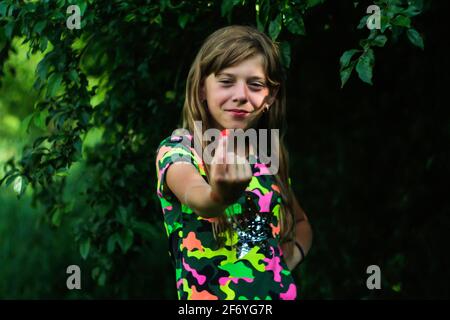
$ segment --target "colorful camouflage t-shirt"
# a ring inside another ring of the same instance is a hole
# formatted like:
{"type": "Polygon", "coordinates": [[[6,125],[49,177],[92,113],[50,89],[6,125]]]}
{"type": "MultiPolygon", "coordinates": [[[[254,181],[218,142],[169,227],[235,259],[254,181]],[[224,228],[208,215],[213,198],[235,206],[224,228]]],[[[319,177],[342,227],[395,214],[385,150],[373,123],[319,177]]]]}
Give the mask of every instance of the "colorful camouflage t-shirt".
{"type": "Polygon", "coordinates": [[[178,299],[210,299],[227,300],[240,299],[244,300],[271,299],[294,300],[297,296],[297,288],[293,278],[282,256],[282,251],[279,245],[279,216],[281,199],[280,190],[273,175],[271,175],[267,167],[254,156],[251,166],[253,174],[251,181],[240,199],[226,209],[226,215],[233,227],[231,235],[227,232],[221,235],[225,237],[224,245],[219,246],[213,234],[212,221],[217,218],[203,218],[195,213],[187,206],[181,203],[166,185],[165,177],[168,167],[177,162],[188,162],[194,165],[200,174],[207,180],[202,160],[195,151],[192,141],[192,135],[172,135],[161,142],[157,152],[156,166],[158,178],[157,193],[161,203],[164,219],[164,224],[169,240],[169,252],[174,263],[178,299]]]}

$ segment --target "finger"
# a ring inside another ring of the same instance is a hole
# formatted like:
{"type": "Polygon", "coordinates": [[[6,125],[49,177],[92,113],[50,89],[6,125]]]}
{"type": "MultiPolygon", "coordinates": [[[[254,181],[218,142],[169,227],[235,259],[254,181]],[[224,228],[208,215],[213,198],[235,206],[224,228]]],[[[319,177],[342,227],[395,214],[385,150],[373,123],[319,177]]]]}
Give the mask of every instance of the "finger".
{"type": "Polygon", "coordinates": [[[236,163],[240,165],[244,164],[246,160],[245,155],[245,153],[241,151],[242,152],[237,152],[235,155],[236,163]]]}
{"type": "Polygon", "coordinates": [[[244,181],[245,179],[245,158],[238,155],[237,158],[236,171],[237,175],[237,179],[239,179],[239,181],[244,181]]]}
{"type": "Polygon", "coordinates": [[[247,145],[245,137],[242,132],[239,132],[239,130],[236,134],[237,138],[237,142],[235,146],[236,148],[236,154],[241,157],[245,157],[246,153],[246,145],[247,145]]]}
{"type": "Polygon", "coordinates": [[[246,162],[248,163],[245,166],[245,175],[247,179],[251,179],[253,174],[250,163],[246,162]]]}
{"type": "Polygon", "coordinates": [[[218,143],[214,150],[214,153],[213,162],[217,164],[222,164],[226,163],[225,159],[226,155],[226,138],[222,136],[220,137],[219,138],[218,143]]]}
{"type": "Polygon", "coordinates": [[[227,170],[227,179],[232,180],[236,179],[236,165],[235,156],[234,152],[228,152],[227,155],[227,160],[226,164],[227,170]]]}
{"type": "Polygon", "coordinates": [[[221,163],[216,165],[216,172],[215,177],[221,181],[225,179],[227,174],[227,165],[225,163],[221,163]]]}
{"type": "Polygon", "coordinates": [[[217,152],[214,156],[211,165],[211,174],[214,179],[219,178],[223,179],[225,177],[227,169],[225,156],[219,147],[216,152],[217,152]]]}
{"type": "Polygon", "coordinates": [[[242,171],[242,179],[245,181],[250,182],[253,173],[252,172],[251,166],[247,159],[244,159],[244,163],[241,165],[242,171]]]}

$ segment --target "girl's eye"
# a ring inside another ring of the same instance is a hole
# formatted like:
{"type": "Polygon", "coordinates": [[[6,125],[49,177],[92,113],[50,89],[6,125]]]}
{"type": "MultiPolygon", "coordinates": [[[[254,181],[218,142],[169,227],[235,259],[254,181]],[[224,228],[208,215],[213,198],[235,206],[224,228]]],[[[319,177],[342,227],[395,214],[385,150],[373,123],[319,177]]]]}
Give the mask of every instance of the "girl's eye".
{"type": "MultiPolygon", "coordinates": [[[[253,89],[258,89],[256,90],[263,88],[265,85],[262,83],[256,82],[254,83],[250,83],[249,86],[253,89]]],[[[219,84],[220,83],[227,87],[232,85],[233,83],[233,81],[231,80],[219,80],[219,84]]]]}
{"type": "Polygon", "coordinates": [[[253,89],[257,89],[258,90],[263,88],[264,86],[263,84],[259,83],[251,83],[250,85],[253,89]]]}

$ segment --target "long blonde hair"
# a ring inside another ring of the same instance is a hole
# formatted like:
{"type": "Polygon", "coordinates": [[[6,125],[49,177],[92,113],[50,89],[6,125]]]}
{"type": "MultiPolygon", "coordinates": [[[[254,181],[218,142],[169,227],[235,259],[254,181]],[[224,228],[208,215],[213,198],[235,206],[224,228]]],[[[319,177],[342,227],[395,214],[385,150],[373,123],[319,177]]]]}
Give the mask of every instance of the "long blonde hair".
{"type": "MultiPolygon", "coordinates": [[[[190,131],[204,149],[207,143],[201,139],[205,130],[212,128],[211,117],[206,106],[202,103],[200,95],[202,83],[207,76],[239,63],[259,53],[263,56],[263,66],[267,79],[267,83],[271,94],[277,91],[276,99],[267,113],[258,120],[258,128],[269,129],[279,129],[279,171],[275,176],[281,192],[282,200],[280,215],[280,234],[281,242],[285,242],[294,238],[295,234],[295,223],[293,205],[293,194],[290,186],[288,169],[289,165],[288,154],[284,141],[286,132],[286,126],[285,85],[283,68],[281,64],[280,53],[277,43],[273,42],[268,36],[254,28],[249,26],[232,25],[220,29],[211,34],[204,42],[193,62],[188,75],[186,87],[186,95],[182,115],[182,127],[190,131]],[[200,129],[193,125],[195,121],[202,121],[202,132],[196,132],[200,129]]],[[[220,233],[230,229],[231,225],[223,215],[212,224],[215,237],[220,233]]],[[[209,166],[205,163],[205,173],[209,179],[209,166]]],[[[286,254],[291,254],[292,246],[286,254]]]]}

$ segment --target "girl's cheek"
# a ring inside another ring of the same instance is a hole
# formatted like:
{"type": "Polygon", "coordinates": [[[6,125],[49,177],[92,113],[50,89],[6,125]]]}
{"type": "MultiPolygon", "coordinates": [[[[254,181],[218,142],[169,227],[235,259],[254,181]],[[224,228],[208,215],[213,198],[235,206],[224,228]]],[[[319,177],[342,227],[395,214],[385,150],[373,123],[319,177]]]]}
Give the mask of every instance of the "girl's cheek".
{"type": "Polygon", "coordinates": [[[215,100],[218,102],[219,106],[223,106],[225,104],[229,101],[232,100],[232,94],[229,93],[231,92],[222,91],[218,91],[216,95],[215,96],[215,100]]]}
{"type": "Polygon", "coordinates": [[[256,107],[254,108],[259,108],[261,105],[266,94],[263,93],[250,97],[252,105],[256,107]]]}

